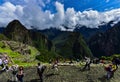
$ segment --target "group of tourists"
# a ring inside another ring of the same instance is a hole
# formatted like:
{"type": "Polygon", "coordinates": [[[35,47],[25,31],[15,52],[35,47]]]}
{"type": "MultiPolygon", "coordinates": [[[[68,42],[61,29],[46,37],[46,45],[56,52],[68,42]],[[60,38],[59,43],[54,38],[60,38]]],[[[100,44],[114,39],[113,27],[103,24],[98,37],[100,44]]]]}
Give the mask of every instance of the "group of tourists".
{"type": "MultiPolygon", "coordinates": [[[[7,56],[6,55],[2,55],[4,56],[0,57],[0,65],[2,69],[1,70],[2,72],[7,71],[5,72],[11,71],[11,77],[10,78],[12,82],[19,82],[17,81],[22,82],[23,82],[24,73],[23,68],[23,66],[19,66],[16,64],[9,67],[8,66],[9,61],[7,56]]],[[[105,77],[106,79],[110,79],[110,78],[114,77],[114,74],[118,68],[118,66],[120,63],[120,59],[118,58],[112,58],[114,59],[110,62],[113,62],[108,64],[110,65],[106,66],[105,67],[106,74],[105,77]]],[[[89,58],[91,57],[84,57],[85,63],[84,67],[82,69],[83,71],[88,70],[90,70],[91,64],[92,63],[96,63],[97,65],[98,62],[105,63],[103,61],[96,59],[94,61],[89,58]]],[[[37,68],[37,73],[39,77],[40,81],[41,82],[43,82],[43,74],[46,68],[46,66],[41,64],[42,63],[38,63],[37,68]]],[[[58,71],[58,60],[56,60],[52,65],[51,69],[54,69],[54,71],[58,71]]]]}
{"type": "Polygon", "coordinates": [[[24,73],[23,68],[23,66],[19,66],[16,64],[17,65],[12,65],[9,69],[9,71],[13,72],[12,73],[12,77],[9,77],[13,79],[10,81],[15,82],[20,81],[18,82],[23,82],[24,73]]]}
{"type": "MultiPolygon", "coordinates": [[[[106,73],[105,78],[109,80],[110,79],[115,76],[114,75],[114,74],[118,68],[118,66],[120,63],[120,59],[118,57],[114,57],[111,62],[112,63],[109,63],[106,67],[105,65],[105,69],[106,73]]],[[[90,65],[91,63],[95,63],[98,64],[98,62],[101,63],[105,64],[104,60],[99,60],[99,62],[97,58],[95,61],[92,61],[89,57],[85,57],[85,61],[86,63],[84,67],[83,66],[83,70],[87,70],[85,69],[90,70],[90,65]]]]}
{"type": "Polygon", "coordinates": [[[24,74],[23,70],[23,66],[19,66],[16,64],[17,65],[8,66],[8,65],[10,61],[9,57],[5,54],[1,54],[3,55],[0,55],[0,69],[1,67],[0,73],[7,72],[8,74],[8,71],[11,71],[11,77],[8,78],[11,79],[12,82],[17,82],[18,81],[23,82],[23,78],[24,74]]]}
{"type": "MultiPolygon", "coordinates": [[[[23,78],[25,75],[24,71],[23,66],[20,66],[16,64],[11,66],[8,66],[9,61],[7,56],[2,56],[0,59],[0,64],[1,68],[0,72],[4,73],[3,72],[9,73],[7,72],[11,73],[7,75],[9,75],[8,78],[10,82],[23,82],[23,78]]],[[[38,63],[37,66],[36,70],[37,68],[37,73],[39,77],[40,81],[41,82],[43,82],[43,74],[46,68],[46,66],[41,64],[42,63],[38,63]]],[[[59,62],[55,61],[52,66],[51,69],[55,69],[55,71],[58,71],[58,63],[59,62]]]]}

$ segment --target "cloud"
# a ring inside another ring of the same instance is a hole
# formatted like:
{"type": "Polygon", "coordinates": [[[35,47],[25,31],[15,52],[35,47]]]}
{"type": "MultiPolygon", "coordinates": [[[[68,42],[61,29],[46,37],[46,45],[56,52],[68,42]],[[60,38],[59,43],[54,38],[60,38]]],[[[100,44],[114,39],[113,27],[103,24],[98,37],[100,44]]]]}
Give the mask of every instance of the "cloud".
{"type": "Polygon", "coordinates": [[[57,12],[57,13],[54,14],[53,23],[55,26],[59,26],[59,25],[64,23],[64,14],[65,16],[64,11],[64,5],[60,4],[62,3],[56,2],[55,4],[57,12]]]}
{"type": "Polygon", "coordinates": [[[76,24],[78,24],[93,28],[96,28],[104,22],[104,23],[108,23],[109,21],[114,20],[116,22],[120,21],[120,8],[116,9],[111,9],[113,10],[103,12],[99,12],[95,10],[90,9],[82,12],[78,11],[75,11],[74,8],[67,8],[65,11],[64,6],[64,5],[57,1],[55,3],[56,13],[51,13],[51,11],[49,10],[43,11],[42,8],[47,5],[44,4],[48,4],[50,1],[51,0],[47,0],[47,2],[43,1],[45,0],[24,0],[24,5],[18,4],[13,4],[10,2],[6,2],[0,6],[0,26],[5,26],[11,21],[15,19],[16,19],[20,20],[22,24],[23,24],[28,28],[30,28],[32,26],[36,27],[38,29],[43,29],[51,27],[58,27],[64,29],[61,25],[64,25],[74,29],[76,24]],[[41,1],[44,2],[40,4],[41,1]]]}
{"type": "Polygon", "coordinates": [[[74,28],[75,25],[78,24],[89,27],[94,28],[96,28],[104,22],[104,23],[108,23],[108,22],[113,20],[117,22],[120,21],[120,9],[114,9],[110,11],[102,12],[100,12],[93,10],[86,11],[80,12],[81,11],[77,12],[72,8],[68,8],[65,14],[65,18],[66,16],[65,21],[64,23],[66,23],[64,24],[70,27],[72,26],[74,28]]]}
{"type": "Polygon", "coordinates": [[[106,0],[107,4],[110,0],[106,0]]]}
{"type": "Polygon", "coordinates": [[[15,6],[9,2],[4,3],[1,7],[0,5],[0,25],[3,26],[4,26],[9,22],[14,19],[17,19],[17,15],[15,14],[16,10],[16,7],[19,12],[20,10],[19,9],[20,7],[19,6],[15,6]]]}

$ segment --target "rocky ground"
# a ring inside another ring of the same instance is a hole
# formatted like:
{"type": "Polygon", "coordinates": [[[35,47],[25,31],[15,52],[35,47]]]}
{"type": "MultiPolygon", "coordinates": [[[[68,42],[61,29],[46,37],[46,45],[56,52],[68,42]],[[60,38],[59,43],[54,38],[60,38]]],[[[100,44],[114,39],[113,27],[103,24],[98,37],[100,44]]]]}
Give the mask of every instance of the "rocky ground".
{"type": "MultiPolygon", "coordinates": [[[[59,66],[59,71],[55,72],[54,71],[50,66],[47,66],[47,68],[44,73],[44,82],[120,82],[120,66],[118,69],[115,73],[114,79],[113,77],[111,80],[107,80],[104,78],[103,77],[105,74],[106,73],[104,69],[104,66],[100,65],[95,65],[93,66],[92,66],[90,71],[83,71],[79,70],[81,69],[81,67],[75,66],[59,66]]],[[[36,72],[36,67],[28,67],[30,68],[25,68],[24,70],[25,74],[24,78],[24,82],[40,82],[39,79],[39,78],[36,72]]],[[[0,74],[0,82],[9,82],[6,80],[11,79],[11,73],[9,72],[4,72],[0,74]]]]}

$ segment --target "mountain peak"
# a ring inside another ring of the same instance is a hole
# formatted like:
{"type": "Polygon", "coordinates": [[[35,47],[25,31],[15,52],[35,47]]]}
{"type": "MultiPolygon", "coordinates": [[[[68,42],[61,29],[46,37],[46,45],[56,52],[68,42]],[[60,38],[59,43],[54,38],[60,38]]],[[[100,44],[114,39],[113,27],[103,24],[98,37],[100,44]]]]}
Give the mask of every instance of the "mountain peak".
{"type": "MultiPolygon", "coordinates": [[[[29,34],[28,31],[25,26],[22,25],[19,21],[20,20],[14,20],[10,22],[5,29],[4,34],[9,38],[13,40],[18,41],[25,43],[24,41],[28,41],[26,40],[31,41],[29,38],[29,34]]],[[[28,43],[32,43],[30,42],[25,42],[28,43]]]]}
{"type": "Polygon", "coordinates": [[[34,46],[38,48],[38,47],[44,49],[49,49],[50,50],[52,46],[52,42],[48,40],[45,36],[40,33],[36,31],[29,30],[17,20],[14,20],[10,22],[7,26],[4,31],[5,36],[9,39],[11,40],[20,42],[34,46]]]}
{"type": "Polygon", "coordinates": [[[26,29],[21,23],[19,20],[15,20],[11,21],[7,26],[6,29],[8,29],[14,31],[16,28],[17,30],[20,29],[26,30],[26,29]]]}
{"type": "Polygon", "coordinates": [[[20,21],[16,19],[10,22],[20,23],[20,21]]]}

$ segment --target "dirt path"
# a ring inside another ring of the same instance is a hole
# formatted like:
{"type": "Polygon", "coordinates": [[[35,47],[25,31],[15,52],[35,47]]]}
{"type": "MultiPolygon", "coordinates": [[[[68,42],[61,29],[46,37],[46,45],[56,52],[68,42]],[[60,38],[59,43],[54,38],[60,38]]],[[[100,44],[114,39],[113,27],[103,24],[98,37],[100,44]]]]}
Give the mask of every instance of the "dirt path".
{"type": "MultiPolygon", "coordinates": [[[[50,68],[52,67],[47,67],[46,71],[45,69],[44,78],[44,82],[120,82],[120,66],[118,69],[115,74],[114,79],[113,77],[110,81],[103,79],[105,78],[100,78],[107,72],[105,72],[103,67],[101,66],[92,66],[90,71],[80,71],[80,67],[72,66],[59,66],[59,71],[54,73],[53,71],[55,71],[50,68]]],[[[32,67],[24,69],[25,73],[24,82],[40,82],[39,79],[39,78],[36,72],[36,68],[35,67],[32,67]]],[[[12,78],[7,76],[10,76],[11,73],[9,71],[8,73],[4,72],[5,73],[0,74],[0,82],[7,82],[8,78],[10,78],[10,79],[12,78]]]]}

